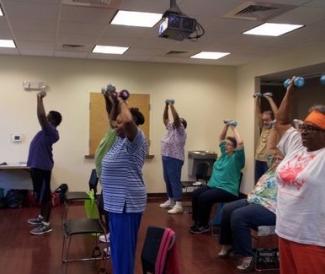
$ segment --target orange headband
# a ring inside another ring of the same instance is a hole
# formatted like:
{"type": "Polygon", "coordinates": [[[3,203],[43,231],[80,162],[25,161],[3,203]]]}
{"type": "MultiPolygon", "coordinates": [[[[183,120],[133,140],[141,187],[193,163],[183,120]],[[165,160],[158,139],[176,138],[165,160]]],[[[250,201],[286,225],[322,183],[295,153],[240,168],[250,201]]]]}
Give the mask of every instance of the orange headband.
{"type": "Polygon", "coordinates": [[[322,129],[325,129],[325,115],[317,111],[313,111],[305,118],[304,122],[309,122],[322,129]]]}

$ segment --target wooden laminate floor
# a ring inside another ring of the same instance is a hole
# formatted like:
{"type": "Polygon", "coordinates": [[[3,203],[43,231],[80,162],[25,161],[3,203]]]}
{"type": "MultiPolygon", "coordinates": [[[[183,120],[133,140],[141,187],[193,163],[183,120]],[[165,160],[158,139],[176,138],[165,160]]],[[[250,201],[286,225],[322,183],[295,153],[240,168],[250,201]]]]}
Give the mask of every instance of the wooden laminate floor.
{"type": "MultiPolygon", "coordinates": [[[[54,208],[52,215],[52,223],[53,231],[49,234],[45,236],[33,236],[29,234],[31,226],[26,223],[27,219],[35,216],[38,212],[36,208],[24,208],[20,209],[0,209],[0,274],[55,274],[64,273],[61,262],[62,236],[61,208],[54,208]]],[[[235,269],[236,261],[233,259],[221,259],[216,256],[219,247],[216,239],[211,234],[193,235],[188,232],[189,227],[191,224],[191,215],[187,213],[180,215],[168,215],[166,211],[159,208],[159,204],[151,202],[148,205],[142,220],[140,231],[137,251],[136,274],[142,274],[140,259],[140,255],[144,239],[146,228],[150,225],[172,228],[176,233],[182,274],[225,274],[238,273],[235,269]]],[[[67,271],[70,274],[79,274],[98,273],[99,268],[104,266],[110,274],[110,263],[77,262],[69,264],[67,271]]],[[[92,239],[80,237],[73,242],[72,247],[72,254],[85,254],[89,249],[92,239]]],[[[69,217],[80,217],[84,216],[84,210],[82,206],[73,206],[69,212],[69,217]]],[[[262,273],[279,273],[270,271],[262,273]]]]}

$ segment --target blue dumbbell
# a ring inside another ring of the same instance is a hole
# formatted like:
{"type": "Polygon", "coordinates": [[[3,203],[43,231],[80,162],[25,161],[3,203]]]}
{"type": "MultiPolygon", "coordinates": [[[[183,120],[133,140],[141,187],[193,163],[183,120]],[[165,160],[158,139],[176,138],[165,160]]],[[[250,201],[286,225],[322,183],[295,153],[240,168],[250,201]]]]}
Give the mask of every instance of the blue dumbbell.
{"type": "Polygon", "coordinates": [[[294,81],[294,85],[299,88],[304,86],[305,81],[303,77],[296,77],[294,81]]]}
{"type": "Polygon", "coordinates": [[[325,85],[325,74],[324,74],[322,75],[321,75],[320,79],[320,83],[323,85],[325,85]]]}
{"type": "MultiPolygon", "coordinates": [[[[294,85],[299,88],[303,87],[305,82],[303,77],[296,77],[294,80],[294,85]]],[[[283,84],[286,89],[291,83],[291,79],[286,79],[283,84]]]]}

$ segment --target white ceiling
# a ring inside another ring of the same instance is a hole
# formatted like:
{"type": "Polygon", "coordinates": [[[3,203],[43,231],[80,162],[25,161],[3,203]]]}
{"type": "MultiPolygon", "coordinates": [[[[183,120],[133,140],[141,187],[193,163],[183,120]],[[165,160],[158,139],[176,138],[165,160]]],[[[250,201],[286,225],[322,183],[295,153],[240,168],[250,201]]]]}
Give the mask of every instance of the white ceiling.
{"type": "Polygon", "coordinates": [[[197,19],[206,30],[206,35],[196,41],[177,41],[158,38],[158,25],[153,28],[144,28],[120,26],[115,26],[108,24],[118,9],[163,13],[169,6],[169,0],[113,0],[111,9],[70,6],[63,4],[63,0],[0,0],[5,16],[0,17],[0,39],[13,39],[18,49],[10,49],[0,48],[0,54],[48,56],[79,58],[124,60],[155,62],[215,64],[220,65],[238,65],[248,63],[270,55],[282,54],[296,48],[325,41],[324,29],[325,25],[325,0],[258,0],[259,3],[273,3],[292,5],[290,10],[276,17],[271,18],[266,22],[305,24],[304,28],[280,37],[259,37],[242,35],[241,33],[263,22],[258,21],[224,18],[224,15],[245,2],[254,2],[241,0],[177,0],[179,6],[184,13],[197,19]],[[95,44],[121,46],[129,46],[129,50],[123,55],[114,55],[92,54],[91,52],[95,44]],[[200,51],[218,51],[231,52],[231,54],[219,60],[206,60],[192,59],[188,57],[200,51]],[[166,56],[166,53],[173,50],[180,51],[186,51],[186,53],[175,56],[166,56]],[[74,49],[61,47],[64,44],[76,44],[83,45],[83,47],[74,49]]]}

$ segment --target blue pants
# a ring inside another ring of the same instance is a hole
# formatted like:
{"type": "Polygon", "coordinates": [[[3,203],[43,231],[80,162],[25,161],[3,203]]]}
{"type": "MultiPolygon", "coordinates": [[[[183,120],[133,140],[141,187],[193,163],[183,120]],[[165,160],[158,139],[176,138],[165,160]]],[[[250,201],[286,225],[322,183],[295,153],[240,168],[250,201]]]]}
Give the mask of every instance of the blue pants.
{"type": "Polygon", "coordinates": [[[165,180],[168,198],[170,198],[174,200],[175,201],[180,201],[182,197],[181,171],[183,165],[183,161],[174,158],[163,156],[162,155],[163,170],[164,180],[165,180]]]}
{"type": "Polygon", "coordinates": [[[267,162],[256,160],[255,161],[255,184],[256,184],[260,177],[265,174],[268,169],[267,162]]]}
{"type": "Polygon", "coordinates": [[[252,246],[251,239],[251,233],[250,229],[255,229],[259,226],[265,225],[266,226],[270,225],[271,226],[275,225],[276,219],[276,215],[264,207],[258,204],[248,203],[246,199],[242,199],[240,200],[234,201],[225,205],[223,209],[222,219],[221,224],[221,229],[219,241],[221,245],[232,245],[236,253],[243,256],[253,256],[252,246]]]}
{"type": "Polygon", "coordinates": [[[109,212],[110,243],[111,247],[112,266],[113,270],[113,274],[134,274],[135,258],[136,246],[137,242],[138,232],[140,225],[142,213],[115,213],[109,212]]]}

